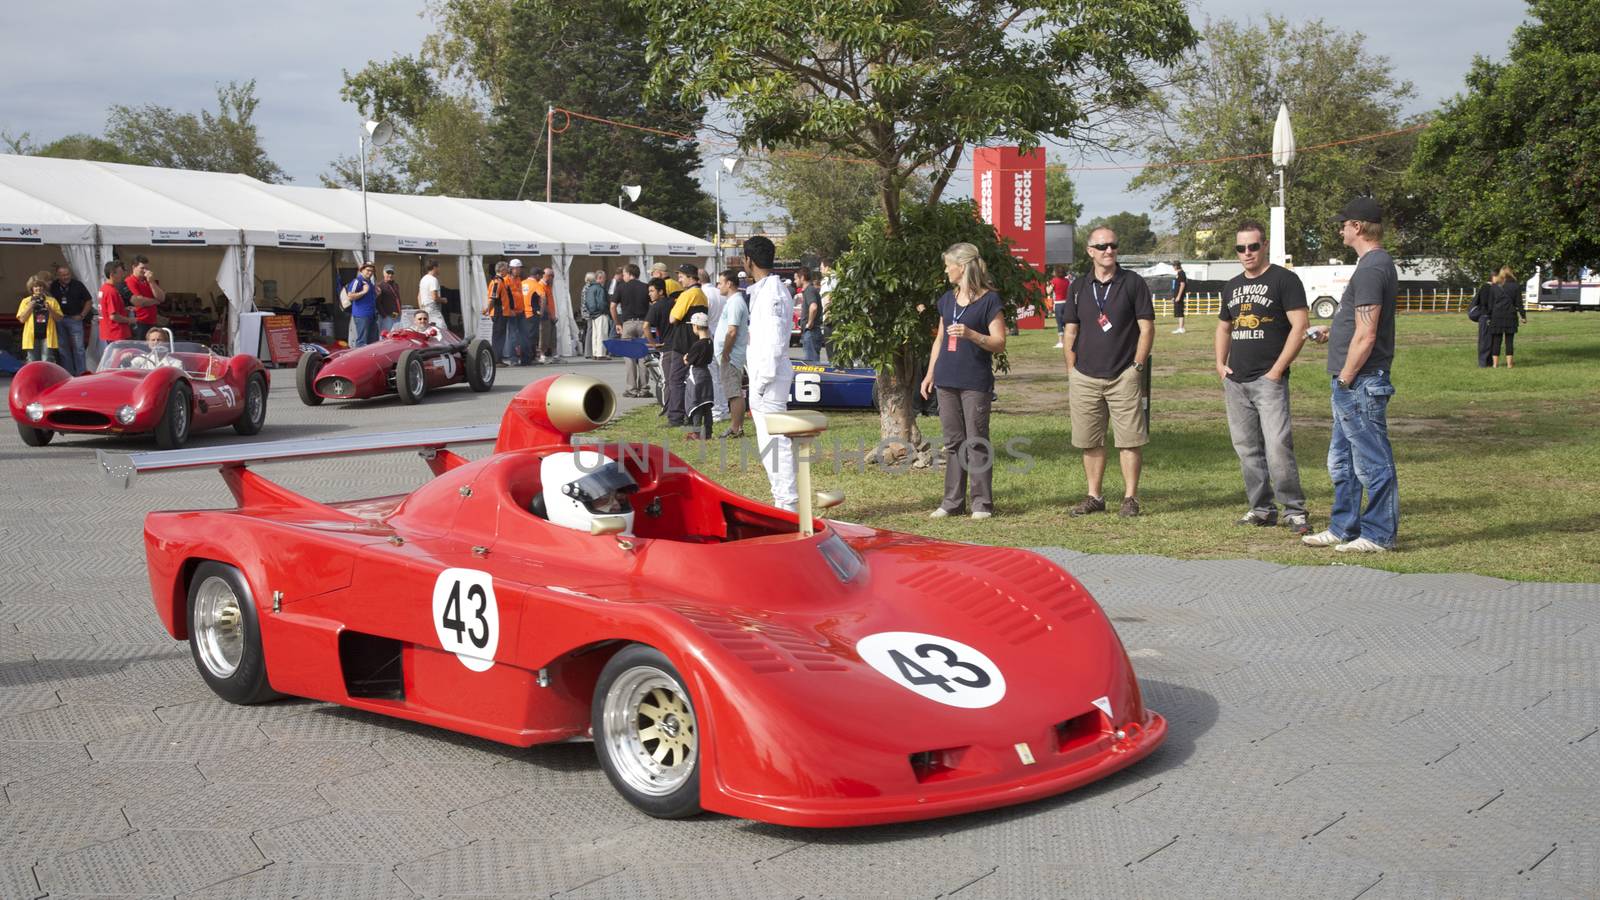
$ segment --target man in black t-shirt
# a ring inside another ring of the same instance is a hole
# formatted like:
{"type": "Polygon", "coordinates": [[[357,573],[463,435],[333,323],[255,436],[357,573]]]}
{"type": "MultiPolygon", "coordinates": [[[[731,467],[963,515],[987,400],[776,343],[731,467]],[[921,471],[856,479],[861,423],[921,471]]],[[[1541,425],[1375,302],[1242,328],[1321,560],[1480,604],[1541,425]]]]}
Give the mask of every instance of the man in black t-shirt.
{"type": "Polygon", "coordinates": [[[1142,376],[1154,342],[1154,307],[1145,279],[1120,267],[1117,261],[1118,240],[1113,230],[1102,226],[1091,231],[1087,248],[1093,267],[1090,273],[1074,282],[1065,314],[1064,352],[1069,378],[1069,400],[1073,445],[1082,449],[1088,496],[1068,510],[1073,517],[1106,510],[1101,490],[1105,464],[1105,443],[1108,420],[1113,429],[1125,485],[1119,514],[1126,517],[1140,515],[1137,491],[1142,462],[1142,446],[1149,442],[1148,425],[1143,412],[1142,376]]]}
{"type": "Polygon", "coordinates": [[[1263,224],[1246,220],[1236,231],[1235,251],[1244,271],[1226,283],[1215,338],[1215,363],[1223,388],[1232,443],[1240,461],[1249,508],[1235,524],[1266,527],[1279,523],[1278,502],[1283,502],[1284,523],[1296,536],[1310,533],[1292,440],[1288,369],[1302,348],[1309,319],[1303,284],[1295,273],[1267,261],[1263,224]]]}
{"type": "Polygon", "coordinates": [[[1177,322],[1177,328],[1171,333],[1183,335],[1186,331],[1185,326],[1187,291],[1187,277],[1182,267],[1181,261],[1174,261],[1173,265],[1175,269],[1174,280],[1173,314],[1177,322]]]}
{"type": "Polygon", "coordinates": [[[93,298],[84,284],[72,276],[70,267],[58,262],[54,268],[55,280],[48,286],[48,293],[57,300],[62,312],[58,351],[61,366],[75,377],[87,371],[85,355],[85,321],[93,311],[93,298]]]}
{"type": "MultiPolygon", "coordinates": [[[[619,280],[615,283],[611,306],[612,320],[615,324],[616,337],[624,339],[647,338],[646,318],[651,303],[647,287],[639,279],[639,266],[631,263],[619,271],[619,280]]],[[[649,395],[638,359],[630,357],[625,360],[626,388],[624,396],[633,397],[643,397],[649,395]]]]}

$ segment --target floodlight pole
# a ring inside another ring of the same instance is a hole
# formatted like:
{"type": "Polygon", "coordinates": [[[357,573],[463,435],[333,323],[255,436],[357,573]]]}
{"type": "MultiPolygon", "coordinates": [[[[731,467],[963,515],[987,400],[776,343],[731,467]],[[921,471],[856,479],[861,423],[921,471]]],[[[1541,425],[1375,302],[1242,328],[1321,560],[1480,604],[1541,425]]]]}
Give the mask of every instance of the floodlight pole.
{"type": "Polygon", "coordinates": [[[546,144],[547,150],[546,183],[546,202],[550,204],[552,196],[553,135],[553,103],[547,107],[547,127],[546,144]]]}
{"type": "Polygon", "coordinates": [[[369,258],[370,228],[368,215],[366,161],[366,134],[364,133],[358,138],[358,153],[363,216],[362,251],[362,263],[367,262],[369,258]]]}

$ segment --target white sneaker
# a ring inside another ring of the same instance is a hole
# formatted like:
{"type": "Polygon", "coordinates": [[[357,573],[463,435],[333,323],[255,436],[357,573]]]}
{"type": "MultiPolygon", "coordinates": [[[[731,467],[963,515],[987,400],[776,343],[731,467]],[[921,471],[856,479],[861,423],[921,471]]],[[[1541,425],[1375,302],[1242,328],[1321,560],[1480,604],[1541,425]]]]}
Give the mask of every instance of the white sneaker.
{"type": "Polygon", "coordinates": [[[1335,547],[1336,552],[1365,553],[1375,553],[1388,552],[1387,548],[1363,537],[1349,542],[1340,544],[1335,547]]]}
{"type": "Polygon", "coordinates": [[[1186,333],[1186,329],[1182,327],[1178,327],[1171,332],[1174,334],[1182,334],[1186,333]]]}
{"type": "Polygon", "coordinates": [[[993,513],[989,511],[978,510],[971,513],[971,518],[975,520],[982,520],[992,517],[993,513]]]}
{"type": "Polygon", "coordinates": [[[948,517],[951,512],[941,507],[936,509],[928,515],[930,519],[938,519],[948,517]]]}
{"type": "Polygon", "coordinates": [[[1064,345],[1062,341],[1058,341],[1054,346],[1055,349],[1063,349],[1064,345]]]}
{"type": "Polygon", "coordinates": [[[1304,545],[1315,547],[1326,547],[1344,544],[1344,540],[1329,530],[1325,530],[1316,534],[1306,535],[1301,538],[1304,545]]]}

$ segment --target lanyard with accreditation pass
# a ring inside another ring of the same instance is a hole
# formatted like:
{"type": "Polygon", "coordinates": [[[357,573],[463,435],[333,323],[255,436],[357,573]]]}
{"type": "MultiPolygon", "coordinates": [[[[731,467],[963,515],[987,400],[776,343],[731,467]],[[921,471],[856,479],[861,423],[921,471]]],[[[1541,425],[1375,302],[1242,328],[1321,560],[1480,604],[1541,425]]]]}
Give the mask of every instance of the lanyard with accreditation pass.
{"type": "Polygon", "coordinates": [[[1106,304],[1109,299],[1113,286],[1112,284],[1107,284],[1104,296],[1100,292],[1100,282],[1091,280],[1091,291],[1099,311],[1098,322],[1103,332],[1108,332],[1112,330],[1113,326],[1105,312],[1106,304]]]}
{"type": "MultiPolygon", "coordinates": [[[[953,299],[953,307],[955,311],[952,317],[952,324],[960,324],[962,316],[968,307],[962,306],[953,299]]],[[[947,341],[947,352],[953,352],[957,351],[959,339],[953,335],[949,335],[947,341]]]]}

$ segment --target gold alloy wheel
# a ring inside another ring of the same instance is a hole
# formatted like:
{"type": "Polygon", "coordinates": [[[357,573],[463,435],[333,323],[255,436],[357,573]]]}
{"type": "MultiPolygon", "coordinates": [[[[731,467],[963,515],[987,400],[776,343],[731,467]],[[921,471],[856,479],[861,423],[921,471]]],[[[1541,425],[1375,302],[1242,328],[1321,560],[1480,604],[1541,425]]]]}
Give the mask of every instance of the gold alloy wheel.
{"type": "Polygon", "coordinates": [[[698,757],[695,713],[686,693],[671,675],[653,666],[636,666],[625,671],[615,680],[606,694],[603,710],[604,734],[601,738],[619,777],[632,789],[647,796],[664,796],[680,788],[694,773],[698,757]]]}

